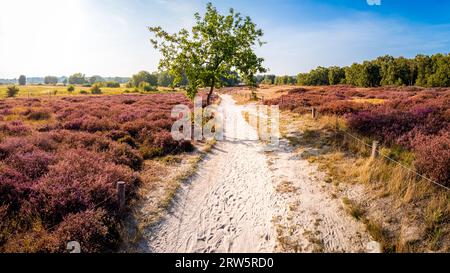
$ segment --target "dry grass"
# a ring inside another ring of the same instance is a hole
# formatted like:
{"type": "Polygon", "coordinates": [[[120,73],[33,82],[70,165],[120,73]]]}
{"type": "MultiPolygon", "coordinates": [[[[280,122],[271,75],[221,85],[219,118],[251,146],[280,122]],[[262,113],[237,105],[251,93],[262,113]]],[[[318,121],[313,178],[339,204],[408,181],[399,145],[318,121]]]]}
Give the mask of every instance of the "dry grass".
{"type": "MultiPolygon", "coordinates": [[[[449,235],[450,195],[417,176],[410,171],[380,156],[374,160],[370,158],[371,148],[345,134],[336,134],[336,127],[343,131],[347,130],[344,120],[335,116],[321,116],[314,120],[308,115],[301,115],[283,111],[281,121],[281,132],[289,141],[292,145],[303,151],[301,155],[310,162],[318,165],[319,169],[326,172],[334,185],[344,182],[348,184],[357,183],[366,185],[366,195],[362,199],[370,198],[372,203],[370,208],[366,209],[351,202],[346,205],[348,212],[354,217],[365,222],[371,235],[381,242],[386,251],[444,251],[450,248],[449,235]],[[425,229],[422,239],[412,247],[408,242],[401,242],[401,226],[406,223],[411,226],[417,226],[420,230],[425,229]],[[382,229],[380,216],[387,218],[398,219],[382,229]],[[387,199],[392,200],[387,204],[377,201],[387,199]],[[374,221],[366,220],[373,215],[374,221]]],[[[414,158],[413,153],[394,147],[382,147],[380,153],[392,157],[412,169],[414,158]]],[[[371,139],[361,138],[366,143],[371,143],[371,139]]]]}
{"type": "MultiPolygon", "coordinates": [[[[56,85],[27,85],[25,86],[16,86],[19,90],[17,97],[21,98],[34,97],[44,97],[67,96],[79,96],[77,95],[86,96],[79,92],[85,91],[90,95],[90,87],[76,86],[73,92],[68,92],[68,86],[56,85]]],[[[115,95],[127,93],[131,93],[135,92],[135,88],[129,88],[123,86],[116,88],[101,87],[102,95],[115,95]]],[[[6,90],[9,85],[0,85],[0,98],[6,98],[6,90]]],[[[159,87],[157,92],[171,92],[173,89],[163,87],[159,87]]]]}
{"type": "Polygon", "coordinates": [[[288,181],[283,181],[276,187],[276,191],[280,193],[286,194],[287,193],[295,193],[298,189],[294,186],[292,182],[288,181]]]}
{"type": "Polygon", "coordinates": [[[386,100],[382,99],[372,99],[358,98],[354,98],[350,101],[358,103],[367,103],[376,105],[378,104],[382,104],[386,102],[386,100]]]}
{"type": "Polygon", "coordinates": [[[365,213],[364,209],[358,204],[354,201],[351,200],[347,198],[343,198],[343,200],[342,201],[345,206],[347,212],[353,217],[357,220],[363,220],[365,213]]]}
{"type": "Polygon", "coordinates": [[[122,232],[122,239],[130,245],[137,244],[142,238],[143,231],[158,222],[172,203],[175,196],[181,185],[192,177],[196,173],[200,163],[215,144],[215,140],[210,142],[200,143],[196,144],[197,150],[191,153],[185,153],[178,155],[171,155],[146,161],[141,175],[143,183],[139,191],[137,200],[132,206],[134,209],[122,232]]]}

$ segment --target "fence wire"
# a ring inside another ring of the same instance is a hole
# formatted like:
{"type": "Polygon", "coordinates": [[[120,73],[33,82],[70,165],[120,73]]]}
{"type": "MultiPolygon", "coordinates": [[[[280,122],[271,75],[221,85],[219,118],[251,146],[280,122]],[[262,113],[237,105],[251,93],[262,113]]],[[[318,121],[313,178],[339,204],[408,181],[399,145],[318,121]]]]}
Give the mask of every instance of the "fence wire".
{"type": "MultiPolygon", "coordinates": [[[[411,172],[427,181],[432,183],[440,187],[450,191],[450,187],[448,187],[429,178],[419,173],[415,170],[396,160],[384,154],[379,150],[381,149],[376,149],[377,154],[378,154],[390,161],[398,165],[408,171],[411,172]]],[[[359,142],[370,148],[373,148],[373,146],[365,142],[365,141],[350,133],[342,130],[339,128],[338,123],[336,123],[336,127],[334,128],[336,133],[343,133],[349,136],[359,142]]]]}

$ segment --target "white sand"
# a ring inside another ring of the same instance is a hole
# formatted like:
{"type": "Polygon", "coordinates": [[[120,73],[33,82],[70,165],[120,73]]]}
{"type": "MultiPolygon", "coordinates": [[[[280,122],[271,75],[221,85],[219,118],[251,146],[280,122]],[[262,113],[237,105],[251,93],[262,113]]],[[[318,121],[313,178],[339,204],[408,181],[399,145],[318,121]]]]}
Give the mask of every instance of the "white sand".
{"type": "Polygon", "coordinates": [[[264,145],[256,140],[257,136],[255,130],[249,126],[243,118],[241,112],[242,108],[236,105],[230,96],[223,95],[221,105],[226,110],[225,141],[219,141],[211,153],[202,164],[197,175],[184,185],[175,198],[173,205],[162,221],[144,234],[145,239],[141,245],[142,251],[157,252],[262,252],[285,251],[278,246],[277,238],[285,233],[300,244],[300,251],[312,251],[314,247],[309,232],[316,230],[315,234],[323,243],[323,251],[346,251],[353,252],[363,249],[370,239],[364,232],[363,227],[343,211],[338,200],[333,199],[319,186],[319,182],[311,178],[311,173],[319,173],[307,161],[293,157],[285,142],[269,157],[264,151],[264,145]],[[292,182],[297,191],[288,193],[280,193],[275,190],[280,183],[292,182]],[[296,210],[288,208],[297,203],[301,207],[296,210]]]}

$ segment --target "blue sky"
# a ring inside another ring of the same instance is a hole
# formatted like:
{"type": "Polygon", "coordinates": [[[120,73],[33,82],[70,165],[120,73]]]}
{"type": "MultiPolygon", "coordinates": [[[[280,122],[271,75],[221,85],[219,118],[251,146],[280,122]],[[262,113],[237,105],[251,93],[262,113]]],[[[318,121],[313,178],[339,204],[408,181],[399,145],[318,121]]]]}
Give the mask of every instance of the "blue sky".
{"type": "MultiPolygon", "coordinates": [[[[155,71],[160,55],[151,47],[149,40],[151,36],[146,27],[159,25],[170,31],[192,26],[194,11],[203,12],[207,1],[177,0],[1,0],[0,8],[0,78],[9,78],[24,74],[28,76],[67,75],[77,72],[82,72],[88,75],[98,74],[106,76],[128,76],[140,70],[155,71]]],[[[411,57],[419,53],[428,54],[450,52],[450,1],[381,0],[381,5],[368,5],[366,0],[246,0],[212,1],[223,13],[231,7],[245,15],[249,15],[264,30],[266,45],[256,51],[266,59],[265,66],[274,74],[294,74],[307,71],[317,66],[346,65],[386,54],[411,57]]]]}

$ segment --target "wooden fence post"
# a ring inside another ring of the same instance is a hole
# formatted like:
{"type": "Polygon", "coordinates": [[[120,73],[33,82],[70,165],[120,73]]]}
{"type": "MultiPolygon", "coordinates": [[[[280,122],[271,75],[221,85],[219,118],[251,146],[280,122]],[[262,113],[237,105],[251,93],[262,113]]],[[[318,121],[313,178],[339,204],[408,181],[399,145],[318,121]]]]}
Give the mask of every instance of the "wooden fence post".
{"type": "Polygon", "coordinates": [[[371,158],[374,159],[377,157],[378,141],[373,141],[372,148],[371,158]]]}
{"type": "Polygon", "coordinates": [[[312,114],[312,118],[315,119],[317,118],[317,109],[313,107],[312,108],[311,112],[312,114]]]}
{"type": "Polygon", "coordinates": [[[125,207],[125,182],[121,181],[117,182],[117,198],[119,210],[120,213],[123,212],[123,211],[125,207]]]}

